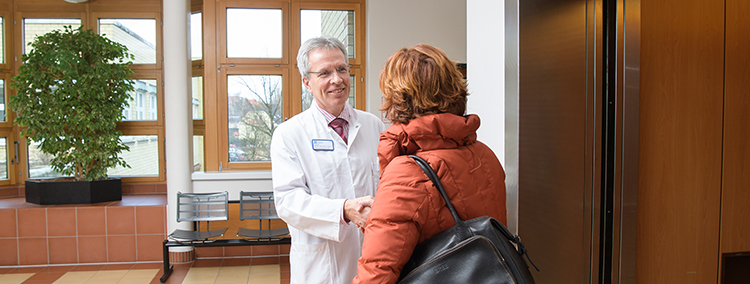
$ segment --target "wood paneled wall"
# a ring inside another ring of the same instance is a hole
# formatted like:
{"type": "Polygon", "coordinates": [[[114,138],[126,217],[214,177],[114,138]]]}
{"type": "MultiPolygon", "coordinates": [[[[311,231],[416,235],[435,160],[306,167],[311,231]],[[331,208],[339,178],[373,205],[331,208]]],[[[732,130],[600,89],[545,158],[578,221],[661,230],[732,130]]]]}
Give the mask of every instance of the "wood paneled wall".
{"type": "Polygon", "coordinates": [[[638,223],[637,283],[720,283],[721,253],[750,252],[750,145],[750,32],[750,1],[742,0],[710,1],[695,0],[679,1],[660,0],[642,2],[641,82],[638,223]]]}
{"type": "Polygon", "coordinates": [[[717,283],[722,175],[722,140],[724,76],[724,2],[699,0],[652,0],[640,2],[642,20],[639,167],[639,179],[636,283],[717,283]]]}
{"type": "Polygon", "coordinates": [[[744,0],[726,0],[726,79],[724,125],[724,150],[722,198],[721,225],[721,253],[746,252],[750,251],[750,146],[750,80],[750,1],[744,0]]]}

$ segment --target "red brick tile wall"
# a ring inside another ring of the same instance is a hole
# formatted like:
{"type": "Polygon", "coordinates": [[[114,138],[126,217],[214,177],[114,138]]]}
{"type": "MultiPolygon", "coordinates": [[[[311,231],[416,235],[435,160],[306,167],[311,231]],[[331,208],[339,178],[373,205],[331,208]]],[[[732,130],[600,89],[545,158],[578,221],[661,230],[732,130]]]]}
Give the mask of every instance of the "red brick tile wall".
{"type": "Polygon", "coordinates": [[[63,205],[41,206],[34,208],[0,208],[0,266],[96,263],[151,261],[160,261],[162,257],[162,243],[166,236],[166,205],[131,206],[63,205]]]}

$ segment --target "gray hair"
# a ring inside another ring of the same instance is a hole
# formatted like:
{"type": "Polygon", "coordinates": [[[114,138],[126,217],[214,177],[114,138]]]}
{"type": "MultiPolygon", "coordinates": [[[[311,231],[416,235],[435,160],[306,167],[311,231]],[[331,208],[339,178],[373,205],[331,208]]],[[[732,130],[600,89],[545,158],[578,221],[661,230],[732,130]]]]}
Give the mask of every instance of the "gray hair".
{"type": "Polygon", "coordinates": [[[302,44],[297,55],[297,66],[302,77],[304,78],[308,78],[310,70],[309,53],[318,49],[327,49],[325,50],[336,48],[340,50],[343,54],[345,59],[348,60],[348,56],[346,46],[338,39],[333,37],[324,35],[324,36],[309,39],[302,44]]]}

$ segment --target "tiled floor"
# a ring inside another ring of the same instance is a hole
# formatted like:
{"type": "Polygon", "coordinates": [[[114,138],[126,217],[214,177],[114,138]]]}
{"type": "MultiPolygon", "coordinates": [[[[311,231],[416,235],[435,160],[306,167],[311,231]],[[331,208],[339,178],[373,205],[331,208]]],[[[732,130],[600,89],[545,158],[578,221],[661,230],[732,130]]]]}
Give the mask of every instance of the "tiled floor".
{"type": "MultiPolygon", "coordinates": [[[[0,268],[0,284],[51,284],[111,284],[119,283],[126,284],[158,284],[163,273],[162,263],[137,263],[132,264],[58,266],[5,268],[0,268]]],[[[232,258],[230,259],[200,259],[188,264],[174,265],[172,274],[165,282],[171,284],[211,284],[215,283],[232,284],[276,284],[289,283],[289,263],[278,265],[250,265],[251,258],[232,258]]]]}

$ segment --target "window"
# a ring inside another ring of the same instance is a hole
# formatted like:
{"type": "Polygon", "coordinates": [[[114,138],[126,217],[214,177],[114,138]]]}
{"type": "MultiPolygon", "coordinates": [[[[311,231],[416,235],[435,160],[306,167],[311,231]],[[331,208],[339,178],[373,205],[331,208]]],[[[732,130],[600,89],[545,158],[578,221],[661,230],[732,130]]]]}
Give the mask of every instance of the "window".
{"type": "Polygon", "coordinates": [[[205,148],[203,168],[207,171],[234,170],[270,170],[270,138],[276,127],[286,119],[308,108],[313,100],[312,95],[303,88],[296,64],[296,55],[301,43],[309,38],[324,35],[337,36],[347,47],[351,76],[351,96],[348,103],[359,109],[365,109],[363,76],[364,34],[364,1],[358,0],[318,3],[294,0],[286,1],[226,1],[220,0],[215,3],[204,3],[204,5],[215,5],[216,18],[204,14],[203,21],[213,21],[217,34],[218,44],[212,47],[205,46],[204,52],[211,55],[212,49],[219,56],[215,60],[209,57],[203,59],[207,70],[218,70],[203,74],[205,106],[214,105],[217,107],[204,109],[205,131],[204,142],[205,148]]]}
{"type": "Polygon", "coordinates": [[[125,45],[130,53],[134,55],[133,64],[156,64],[156,19],[99,19],[98,24],[99,34],[103,35],[111,40],[125,45]]]}
{"type": "Polygon", "coordinates": [[[4,17],[0,17],[0,65],[6,63],[5,60],[5,42],[6,44],[5,38],[5,34],[4,30],[5,28],[5,24],[4,17]]]}
{"type": "Polygon", "coordinates": [[[320,10],[300,10],[300,20],[301,42],[305,42],[308,39],[323,35],[327,35],[332,36],[338,39],[347,46],[348,58],[355,58],[355,47],[354,11],[320,10]]]}
{"type": "Polygon", "coordinates": [[[283,50],[282,47],[283,42],[282,37],[282,9],[259,9],[237,8],[226,8],[226,19],[227,39],[226,43],[227,57],[232,58],[281,58],[283,50]]]}
{"type": "Polygon", "coordinates": [[[132,168],[128,169],[113,168],[109,174],[123,177],[123,183],[142,182],[161,182],[165,181],[162,143],[164,138],[162,85],[161,15],[162,1],[142,1],[135,5],[127,1],[116,1],[95,7],[91,4],[72,4],[62,1],[53,3],[48,1],[36,2],[32,1],[21,5],[3,5],[0,9],[0,185],[21,185],[26,178],[59,176],[49,166],[50,157],[39,152],[38,143],[29,141],[25,137],[18,138],[20,129],[12,124],[12,113],[7,104],[9,93],[8,84],[22,62],[22,55],[29,51],[29,44],[36,36],[68,26],[74,29],[81,27],[94,30],[112,40],[124,44],[134,56],[132,68],[135,89],[127,108],[123,112],[123,121],[116,128],[123,133],[122,138],[132,148],[121,154],[132,168]]]}
{"type": "Polygon", "coordinates": [[[124,114],[128,114],[123,119],[123,121],[155,121],[158,119],[156,114],[158,113],[158,96],[157,94],[158,90],[156,80],[152,79],[134,79],[134,89],[131,93],[131,98],[128,105],[125,109],[124,114]]]}
{"type": "Polygon", "coordinates": [[[202,43],[202,14],[199,12],[195,13],[192,13],[190,18],[191,48],[191,58],[194,62],[196,60],[201,60],[203,56],[202,43]]]}
{"type": "Polygon", "coordinates": [[[272,133],[282,121],[282,75],[229,75],[227,82],[228,97],[227,114],[229,162],[270,161],[270,142],[272,133]]]}
{"type": "Polygon", "coordinates": [[[14,27],[10,11],[6,11],[0,7],[0,185],[6,185],[13,184],[17,177],[16,170],[18,162],[17,149],[14,137],[16,131],[11,122],[8,110],[7,102],[10,94],[8,86],[14,71],[12,58],[13,54],[10,52],[13,41],[8,35],[13,34],[12,30],[14,27]]]}
{"type": "Polygon", "coordinates": [[[6,91],[6,87],[5,80],[1,79],[0,80],[0,122],[6,122],[6,95],[5,97],[6,91]]]}
{"type": "Polygon", "coordinates": [[[190,31],[191,35],[190,39],[192,66],[193,66],[191,82],[191,98],[193,125],[193,154],[192,156],[194,172],[201,172],[205,171],[205,141],[204,143],[205,124],[203,120],[204,116],[204,80],[203,73],[204,69],[203,62],[203,31],[203,20],[202,13],[194,11],[191,15],[190,20],[190,31]]]}
{"type": "Polygon", "coordinates": [[[203,167],[204,163],[204,139],[203,135],[193,135],[193,172],[201,172],[205,171],[203,167]]]}
{"type": "Polygon", "coordinates": [[[29,43],[33,42],[36,36],[45,34],[53,30],[62,30],[64,26],[71,26],[71,28],[75,29],[82,25],[80,19],[50,18],[27,18],[23,20],[23,44],[22,46],[24,54],[28,52],[31,47],[29,43]]]}
{"type": "MultiPolygon", "coordinates": [[[[38,36],[54,30],[63,30],[65,26],[69,26],[73,29],[79,28],[82,24],[81,18],[56,18],[40,16],[39,17],[33,14],[26,17],[22,16],[21,35],[16,37],[16,41],[22,43],[19,51],[24,54],[30,52],[32,47],[29,44],[38,36]]],[[[27,139],[23,139],[24,152],[26,169],[23,173],[25,177],[33,178],[56,177],[63,176],[54,171],[50,165],[52,156],[41,152],[39,149],[39,142],[33,142],[27,139]]],[[[16,146],[14,149],[17,152],[16,146]]]]}
{"type": "MultiPolygon", "coordinates": [[[[284,120],[308,108],[313,98],[302,87],[295,57],[301,42],[310,37],[326,34],[339,38],[348,46],[352,93],[348,103],[360,109],[365,108],[363,75],[365,47],[364,0],[311,1],[303,0],[219,0],[215,1],[194,1],[190,18],[190,56],[192,60],[192,74],[190,99],[193,121],[194,171],[245,170],[270,170],[268,147],[272,131],[284,120]]],[[[162,24],[162,1],[142,1],[135,5],[127,1],[110,1],[105,4],[70,4],[63,1],[53,3],[31,1],[22,5],[6,5],[0,8],[0,130],[0,185],[20,185],[25,178],[54,176],[49,167],[49,158],[38,152],[38,145],[18,136],[18,128],[12,124],[12,110],[7,108],[8,92],[7,85],[21,63],[21,56],[28,51],[28,44],[36,36],[65,26],[90,28],[112,40],[126,45],[134,56],[132,65],[134,90],[117,128],[131,147],[123,156],[131,165],[132,169],[112,168],[109,174],[122,177],[124,183],[165,182],[164,143],[164,122],[162,24]]]]}
{"type": "Polygon", "coordinates": [[[203,120],[203,76],[193,76],[191,81],[192,83],[192,113],[193,119],[199,120],[203,120]]]}
{"type": "Polygon", "coordinates": [[[5,137],[0,137],[0,180],[6,180],[9,178],[8,167],[8,155],[7,138],[5,137]]]}
{"type": "Polygon", "coordinates": [[[118,166],[108,170],[107,174],[111,176],[125,177],[129,177],[159,176],[159,140],[157,135],[126,135],[121,137],[121,140],[129,147],[129,151],[123,151],[120,155],[131,168],[125,168],[118,166]]]}
{"type": "Polygon", "coordinates": [[[50,164],[53,157],[51,155],[44,153],[39,150],[40,142],[35,142],[27,139],[27,143],[28,147],[27,149],[28,165],[28,177],[31,178],[61,177],[63,176],[53,170],[50,164]]]}

